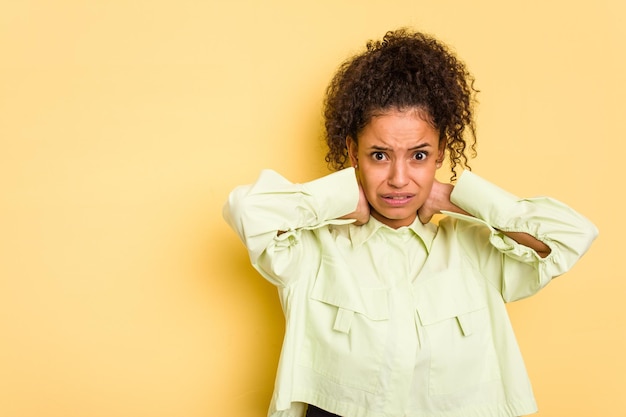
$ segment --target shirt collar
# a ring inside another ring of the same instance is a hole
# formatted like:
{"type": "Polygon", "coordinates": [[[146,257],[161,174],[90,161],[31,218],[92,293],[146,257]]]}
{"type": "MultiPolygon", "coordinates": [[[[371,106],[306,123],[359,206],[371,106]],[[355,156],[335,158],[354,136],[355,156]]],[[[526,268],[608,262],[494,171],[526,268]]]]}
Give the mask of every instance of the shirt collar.
{"type": "MultiPolygon", "coordinates": [[[[350,225],[350,236],[353,246],[359,246],[363,244],[381,229],[394,230],[371,216],[368,223],[360,226],[350,225]]],[[[411,225],[399,229],[409,228],[423,243],[428,253],[429,252],[436,233],[437,227],[433,223],[423,224],[420,221],[418,216],[411,225]]]]}

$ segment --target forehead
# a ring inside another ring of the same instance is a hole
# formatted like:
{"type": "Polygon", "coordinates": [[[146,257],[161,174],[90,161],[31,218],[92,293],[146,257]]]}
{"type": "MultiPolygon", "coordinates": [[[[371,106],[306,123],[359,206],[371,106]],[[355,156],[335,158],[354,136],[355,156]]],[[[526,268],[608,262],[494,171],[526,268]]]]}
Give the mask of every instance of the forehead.
{"type": "Polygon", "coordinates": [[[395,110],[382,111],[372,116],[369,122],[362,130],[358,138],[359,142],[367,142],[366,146],[375,142],[381,142],[386,145],[403,146],[403,145],[412,146],[419,143],[437,145],[439,140],[439,135],[437,130],[430,121],[427,114],[423,111],[419,109],[395,110]]]}

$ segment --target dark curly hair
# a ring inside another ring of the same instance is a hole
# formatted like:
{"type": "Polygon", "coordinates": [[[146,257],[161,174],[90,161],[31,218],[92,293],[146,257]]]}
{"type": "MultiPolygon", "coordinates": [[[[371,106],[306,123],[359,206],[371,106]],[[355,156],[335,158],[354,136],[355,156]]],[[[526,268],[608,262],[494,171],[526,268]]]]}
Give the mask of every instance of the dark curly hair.
{"type": "Polygon", "coordinates": [[[338,170],[346,166],[347,159],[346,137],[351,137],[357,140],[359,132],[368,124],[372,117],[388,110],[404,110],[414,108],[424,111],[435,128],[440,132],[440,143],[444,143],[449,156],[452,173],[452,180],[456,179],[456,165],[469,169],[467,150],[471,151],[471,157],[475,157],[475,124],[473,118],[473,106],[476,101],[475,96],[478,91],[474,87],[474,79],[465,66],[444,44],[429,35],[404,29],[387,32],[382,41],[368,41],[366,51],[349,59],[341,65],[327,88],[324,109],[325,126],[328,149],[325,159],[331,169],[338,170]],[[465,128],[469,131],[469,143],[465,137],[465,128]]]}

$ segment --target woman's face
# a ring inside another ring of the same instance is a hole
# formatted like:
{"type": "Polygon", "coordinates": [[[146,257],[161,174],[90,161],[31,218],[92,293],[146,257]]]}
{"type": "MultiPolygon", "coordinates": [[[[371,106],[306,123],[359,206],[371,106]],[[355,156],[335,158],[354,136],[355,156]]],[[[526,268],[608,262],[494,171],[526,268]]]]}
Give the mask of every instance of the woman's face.
{"type": "Polygon", "coordinates": [[[424,204],[431,190],[439,163],[443,160],[444,150],[439,143],[439,132],[423,116],[424,112],[414,109],[403,111],[391,110],[380,115],[374,116],[361,132],[356,141],[351,138],[347,139],[348,151],[353,166],[357,167],[357,177],[370,204],[372,217],[393,228],[410,225],[416,218],[418,209],[424,204]]]}

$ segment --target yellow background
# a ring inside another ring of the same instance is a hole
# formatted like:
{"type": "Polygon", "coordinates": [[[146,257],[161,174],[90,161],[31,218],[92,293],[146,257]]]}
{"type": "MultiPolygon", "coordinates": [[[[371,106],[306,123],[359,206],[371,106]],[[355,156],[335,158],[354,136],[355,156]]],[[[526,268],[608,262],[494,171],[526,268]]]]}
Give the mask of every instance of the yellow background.
{"type": "Polygon", "coordinates": [[[594,221],[602,233],[591,250],[573,270],[533,298],[509,306],[543,417],[626,416],[626,291],[621,208],[626,81],[626,6],[620,0],[503,2],[495,0],[469,1],[366,0],[268,1],[85,1],[3,0],[0,11],[0,417],[258,417],[266,414],[282,337],[283,320],[275,290],[251,270],[243,247],[221,218],[221,205],[232,187],[253,181],[260,169],[272,167],[296,182],[324,175],[320,110],[324,87],[340,61],[389,29],[407,25],[432,33],[452,45],[474,73],[481,93],[478,113],[479,155],[473,164],[474,171],[520,196],[551,195],[571,205],[594,221]]]}

